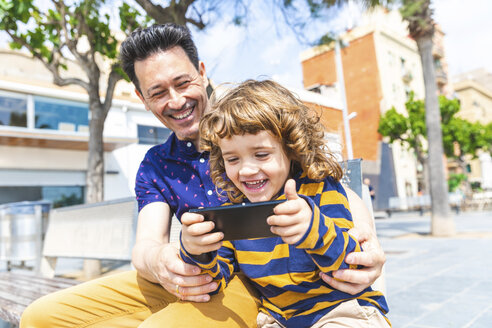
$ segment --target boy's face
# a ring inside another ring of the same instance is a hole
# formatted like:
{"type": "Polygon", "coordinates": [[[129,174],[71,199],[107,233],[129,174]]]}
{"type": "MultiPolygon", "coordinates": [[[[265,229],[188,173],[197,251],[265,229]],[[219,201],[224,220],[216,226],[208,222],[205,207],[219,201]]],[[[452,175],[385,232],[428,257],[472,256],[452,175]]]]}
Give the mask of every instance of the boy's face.
{"type": "Polygon", "coordinates": [[[290,167],[290,161],[286,155],[280,142],[266,131],[262,131],[257,134],[249,134],[234,136],[230,138],[222,139],[219,142],[227,176],[234,184],[251,202],[268,201],[275,197],[283,187],[289,175],[290,167]]]}

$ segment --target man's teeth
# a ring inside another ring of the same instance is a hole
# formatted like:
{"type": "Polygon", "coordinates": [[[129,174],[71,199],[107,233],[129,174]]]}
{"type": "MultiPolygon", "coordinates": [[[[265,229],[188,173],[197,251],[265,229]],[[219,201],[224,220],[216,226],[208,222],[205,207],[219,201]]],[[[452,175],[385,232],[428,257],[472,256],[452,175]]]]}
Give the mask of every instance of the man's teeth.
{"type": "Polygon", "coordinates": [[[193,108],[190,108],[190,109],[179,115],[173,115],[171,116],[175,119],[183,119],[189,116],[193,112],[193,108]]]}

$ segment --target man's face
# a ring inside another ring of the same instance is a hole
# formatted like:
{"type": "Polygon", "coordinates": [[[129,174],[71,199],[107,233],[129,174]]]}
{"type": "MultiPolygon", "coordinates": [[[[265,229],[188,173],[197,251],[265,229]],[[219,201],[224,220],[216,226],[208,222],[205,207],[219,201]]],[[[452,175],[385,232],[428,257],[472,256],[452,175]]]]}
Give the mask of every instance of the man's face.
{"type": "Polygon", "coordinates": [[[204,64],[200,62],[199,71],[195,68],[182,48],[178,46],[163,52],[159,52],[143,60],[135,62],[135,73],[140,85],[141,93],[135,91],[145,105],[146,109],[151,111],[165,126],[175,132],[179,139],[193,141],[197,147],[199,138],[199,122],[208,107],[208,100],[206,90],[208,84],[204,64]]]}

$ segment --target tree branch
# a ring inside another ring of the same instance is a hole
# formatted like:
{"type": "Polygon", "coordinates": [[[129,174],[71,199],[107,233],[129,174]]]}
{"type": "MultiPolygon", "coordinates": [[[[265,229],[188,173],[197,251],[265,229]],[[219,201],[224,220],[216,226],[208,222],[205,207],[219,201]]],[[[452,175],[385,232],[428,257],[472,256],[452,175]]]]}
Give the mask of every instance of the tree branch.
{"type": "Polygon", "coordinates": [[[113,65],[111,72],[109,75],[108,80],[106,93],[103,105],[103,110],[105,117],[109,111],[111,107],[114,92],[116,84],[119,80],[123,79],[123,75],[122,77],[115,69],[115,65],[113,65]]]}

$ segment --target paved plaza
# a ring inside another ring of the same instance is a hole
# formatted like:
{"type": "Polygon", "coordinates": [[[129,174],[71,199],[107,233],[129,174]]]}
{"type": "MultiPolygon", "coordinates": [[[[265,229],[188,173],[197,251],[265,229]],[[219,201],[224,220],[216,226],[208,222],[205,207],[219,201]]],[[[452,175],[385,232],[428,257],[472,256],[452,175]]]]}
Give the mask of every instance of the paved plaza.
{"type": "MultiPolygon", "coordinates": [[[[430,214],[420,216],[418,212],[404,213],[394,213],[391,218],[377,218],[376,223],[378,237],[386,254],[385,277],[386,295],[390,310],[389,315],[394,328],[442,328],[446,327],[467,328],[492,328],[492,211],[485,212],[464,212],[454,215],[457,234],[451,238],[435,238],[430,236],[430,214]]],[[[67,273],[82,269],[82,261],[78,260],[60,259],[57,268],[57,274],[67,273]]],[[[117,269],[131,269],[128,263],[117,269]]],[[[0,321],[0,328],[9,326],[0,321]]],[[[4,264],[0,270],[5,270],[4,264]]]]}
{"type": "Polygon", "coordinates": [[[378,237],[386,253],[385,277],[386,295],[390,310],[389,315],[394,328],[405,327],[413,328],[462,327],[487,328],[492,327],[492,211],[485,212],[465,212],[454,215],[457,234],[451,238],[435,238],[430,236],[430,214],[422,216],[415,212],[393,214],[391,218],[376,219],[378,237]]]}

